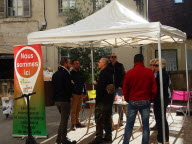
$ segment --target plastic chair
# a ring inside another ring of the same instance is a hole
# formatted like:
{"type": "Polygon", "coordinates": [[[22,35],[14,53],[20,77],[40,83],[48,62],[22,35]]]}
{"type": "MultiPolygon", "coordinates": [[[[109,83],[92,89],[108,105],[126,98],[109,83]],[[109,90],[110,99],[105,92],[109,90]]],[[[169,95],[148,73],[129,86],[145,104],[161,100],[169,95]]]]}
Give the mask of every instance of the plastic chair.
{"type": "Polygon", "coordinates": [[[184,121],[185,121],[187,109],[187,103],[186,106],[180,105],[173,105],[173,101],[183,101],[188,102],[190,95],[190,91],[173,91],[171,100],[171,104],[169,106],[168,104],[167,111],[168,109],[168,113],[172,118],[174,123],[174,120],[171,114],[171,111],[172,109],[179,110],[177,109],[181,110],[183,111],[181,111],[184,115],[184,121]],[[183,109],[185,109],[185,113],[183,110],[183,109]]]}

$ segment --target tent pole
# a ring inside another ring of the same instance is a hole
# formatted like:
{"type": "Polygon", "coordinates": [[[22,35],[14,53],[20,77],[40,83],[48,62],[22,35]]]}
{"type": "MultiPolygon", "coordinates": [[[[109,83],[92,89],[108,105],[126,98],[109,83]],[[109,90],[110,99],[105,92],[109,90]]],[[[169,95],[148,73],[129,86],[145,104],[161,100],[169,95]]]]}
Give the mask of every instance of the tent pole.
{"type": "Polygon", "coordinates": [[[162,64],[161,59],[162,61],[161,52],[161,41],[160,32],[158,35],[158,49],[159,63],[159,72],[160,78],[159,76],[160,80],[160,92],[161,106],[161,110],[162,114],[161,112],[162,116],[162,125],[163,139],[163,144],[165,144],[165,124],[164,109],[164,99],[163,94],[164,96],[163,91],[163,84],[162,69],[162,64]]]}
{"type": "Polygon", "coordinates": [[[94,71],[93,58],[93,43],[91,43],[91,57],[92,71],[92,87],[94,91],[94,71]]]}
{"type": "Polygon", "coordinates": [[[115,38],[115,48],[117,48],[117,38],[115,38]]]}
{"type": "Polygon", "coordinates": [[[146,10],[146,14],[147,22],[149,20],[148,15],[148,9],[149,11],[148,6],[149,5],[148,0],[145,2],[147,3],[146,6],[147,6],[146,10]]]}
{"type": "MultiPolygon", "coordinates": [[[[189,84],[188,79],[189,81],[188,76],[188,62],[187,49],[187,45],[185,41],[185,54],[186,68],[186,81],[187,91],[189,91],[189,84]]],[[[190,96],[187,104],[188,114],[190,117],[190,105],[189,104],[190,96]]]]}
{"type": "Polygon", "coordinates": [[[67,50],[67,57],[70,58],[69,49],[68,47],[67,50]]]}

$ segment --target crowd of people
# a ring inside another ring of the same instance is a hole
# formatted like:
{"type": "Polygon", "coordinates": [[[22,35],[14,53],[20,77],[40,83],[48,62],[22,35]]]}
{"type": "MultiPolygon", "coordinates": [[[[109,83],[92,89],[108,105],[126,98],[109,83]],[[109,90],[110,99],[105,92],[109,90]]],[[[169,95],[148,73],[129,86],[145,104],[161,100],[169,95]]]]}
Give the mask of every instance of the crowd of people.
{"type": "MultiPolygon", "coordinates": [[[[123,64],[119,63],[117,60],[117,55],[114,53],[112,53],[109,60],[106,58],[101,58],[98,63],[98,67],[100,71],[99,77],[96,83],[96,98],[95,111],[96,133],[96,137],[88,144],[93,144],[112,143],[112,108],[114,100],[114,95],[117,93],[124,96],[125,100],[129,103],[127,109],[127,117],[124,136],[123,144],[127,144],[129,143],[137,113],[139,112],[141,116],[143,133],[142,138],[142,144],[148,144],[150,135],[149,122],[150,111],[151,103],[153,103],[153,106],[156,123],[156,127],[158,132],[157,137],[157,143],[163,143],[162,126],[161,104],[161,100],[160,96],[161,94],[160,87],[159,60],[155,59],[151,60],[149,68],[144,67],[144,58],[142,54],[135,55],[134,60],[134,67],[126,73],[125,72],[123,64]],[[114,90],[111,94],[107,88],[112,85],[114,90]]],[[[80,64],[78,60],[72,61],[72,69],[70,72],[71,63],[68,58],[62,58],[60,62],[60,66],[58,67],[58,71],[53,74],[52,81],[54,89],[54,100],[59,112],[61,116],[60,124],[58,129],[58,133],[56,141],[57,144],[73,144],[77,143],[67,138],[67,127],[70,114],[71,112],[71,130],[75,130],[80,127],[85,127],[85,125],[81,124],[79,120],[79,113],[81,109],[82,105],[83,98],[85,98],[87,93],[85,85],[85,81],[82,74],[80,70],[80,64]]],[[[170,143],[169,142],[169,129],[168,124],[166,118],[166,107],[168,106],[170,94],[169,93],[169,86],[170,82],[168,74],[166,70],[166,62],[163,58],[161,62],[162,66],[163,84],[164,108],[165,132],[165,136],[166,144],[170,143]]],[[[123,114],[120,118],[121,122],[121,125],[123,125],[123,114]]]]}

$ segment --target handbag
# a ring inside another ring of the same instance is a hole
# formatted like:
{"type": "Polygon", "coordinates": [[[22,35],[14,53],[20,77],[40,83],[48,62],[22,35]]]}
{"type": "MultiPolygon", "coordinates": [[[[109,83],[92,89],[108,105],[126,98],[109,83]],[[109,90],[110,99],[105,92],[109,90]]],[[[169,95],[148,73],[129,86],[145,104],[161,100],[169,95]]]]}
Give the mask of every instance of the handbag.
{"type": "Polygon", "coordinates": [[[106,87],[106,90],[108,94],[114,94],[115,92],[114,79],[114,74],[113,77],[113,83],[112,84],[108,84],[106,87]]]}
{"type": "Polygon", "coordinates": [[[115,89],[114,84],[109,84],[106,86],[106,90],[108,94],[114,94],[115,93],[115,89]]]}

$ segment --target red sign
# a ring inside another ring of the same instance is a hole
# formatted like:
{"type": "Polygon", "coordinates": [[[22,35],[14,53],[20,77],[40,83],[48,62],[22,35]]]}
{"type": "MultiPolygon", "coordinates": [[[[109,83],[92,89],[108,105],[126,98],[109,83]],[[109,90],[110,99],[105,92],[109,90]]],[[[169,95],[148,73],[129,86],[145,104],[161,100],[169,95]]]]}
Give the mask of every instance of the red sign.
{"type": "Polygon", "coordinates": [[[37,71],[39,64],[39,62],[37,56],[34,51],[27,49],[25,49],[23,50],[19,53],[17,58],[16,61],[16,67],[17,71],[19,74],[21,76],[25,78],[28,78],[34,75],[37,71]]]}

